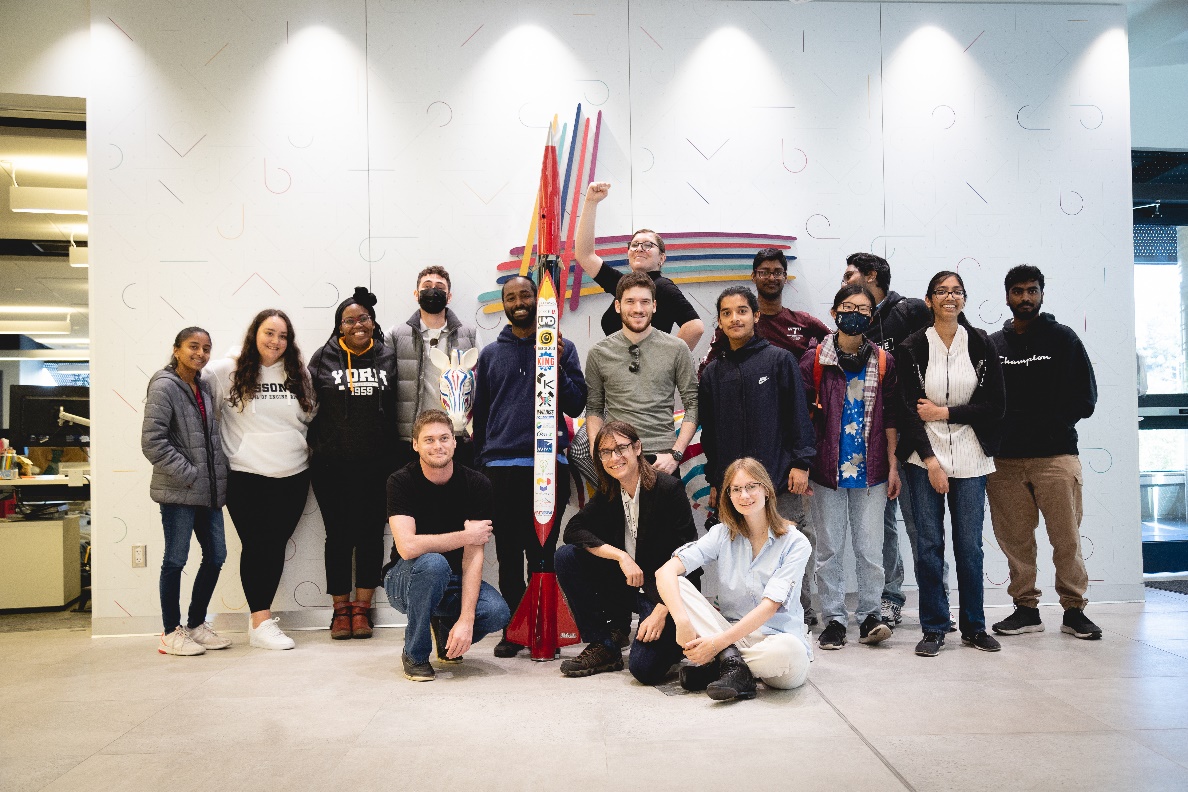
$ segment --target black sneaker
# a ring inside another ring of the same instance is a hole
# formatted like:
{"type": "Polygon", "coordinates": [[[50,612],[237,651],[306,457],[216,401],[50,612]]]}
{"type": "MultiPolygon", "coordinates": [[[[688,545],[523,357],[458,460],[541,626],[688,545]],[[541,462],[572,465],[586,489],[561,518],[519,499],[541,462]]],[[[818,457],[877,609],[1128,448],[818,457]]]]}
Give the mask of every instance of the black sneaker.
{"type": "Polygon", "coordinates": [[[612,628],[610,631],[610,636],[613,642],[621,649],[628,648],[631,643],[631,635],[629,629],[612,628]]]}
{"type": "Polygon", "coordinates": [[[972,635],[963,635],[961,639],[963,645],[970,646],[986,652],[997,652],[1001,650],[1001,644],[992,636],[983,631],[980,631],[972,635]]]}
{"type": "Polygon", "coordinates": [[[706,691],[710,699],[717,701],[754,699],[756,695],[756,683],[754,677],[738,649],[732,645],[719,655],[722,659],[720,664],[722,673],[718,679],[707,686],[706,691]]]}
{"type": "Polygon", "coordinates": [[[463,662],[462,657],[453,658],[447,657],[447,643],[450,630],[452,627],[445,622],[443,618],[439,617],[431,617],[430,624],[436,646],[436,654],[439,663],[450,665],[455,665],[463,662]]]}
{"type": "Polygon", "coordinates": [[[820,623],[812,608],[807,608],[804,612],[804,622],[807,627],[811,628],[816,626],[820,623]]]}
{"type": "Polygon", "coordinates": [[[682,664],[679,668],[679,678],[682,689],[692,692],[700,692],[706,690],[708,685],[718,680],[721,675],[720,663],[716,659],[704,665],[696,665],[682,664]]]}
{"type": "Polygon", "coordinates": [[[837,650],[842,648],[847,642],[846,635],[846,626],[834,619],[830,620],[821,633],[819,640],[819,645],[821,649],[832,650],[837,650]]]}
{"type": "Polygon", "coordinates": [[[415,662],[406,654],[402,654],[402,659],[404,674],[408,680],[416,682],[431,681],[435,679],[435,671],[428,661],[419,663],[415,662]]]}
{"type": "Polygon", "coordinates": [[[1102,630],[1087,617],[1082,609],[1070,608],[1065,610],[1061,629],[1063,633],[1071,634],[1080,639],[1091,640],[1099,640],[1102,636],[1102,630]]]}
{"type": "Polygon", "coordinates": [[[880,617],[872,614],[866,618],[860,626],[860,643],[871,645],[878,644],[892,636],[892,628],[886,623],[882,621],[880,617]]]}
{"type": "Polygon", "coordinates": [[[616,649],[612,650],[599,642],[589,644],[577,657],[564,660],[560,666],[561,673],[567,677],[584,677],[603,672],[623,670],[624,666],[621,650],[616,649]]]}
{"type": "Polygon", "coordinates": [[[944,634],[940,632],[925,632],[923,639],[915,646],[915,654],[924,657],[936,657],[943,646],[945,642],[944,634]]]}
{"type": "Polygon", "coordinates": [[[1003,620],[992,625],[992,630],[996,633],[1006,635],[1014,635],[1032,632],[1041,632],[1045,630],[1038,608],[1019,605],[1016,605],[1013,613],[1003,620]]]}
{"type": "Polygon", "coordinates": [[[527,647],[509,640],[504,632],[503,637],[494,648],[493,655],[498,658],[510,658],[514,657],[521,651],[527,647]]]}

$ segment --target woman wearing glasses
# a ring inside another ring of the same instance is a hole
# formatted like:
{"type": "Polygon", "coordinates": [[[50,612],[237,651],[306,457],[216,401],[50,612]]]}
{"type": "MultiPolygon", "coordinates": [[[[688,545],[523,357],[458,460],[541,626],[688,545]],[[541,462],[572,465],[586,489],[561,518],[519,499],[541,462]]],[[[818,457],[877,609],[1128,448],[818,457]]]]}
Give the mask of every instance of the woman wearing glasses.
{"type": "Polygon", "coordinates": [[[803,685],[807,677],[810,657],[799,594],[802,578],[811,550],[810,541],[776,512],[776,490],[762,463],[746,456],[732,463],[726,470],[719,512],[723,522],[711,528],[703,537],[678,549],[656,574],[657,588],[675,624],[677,642],[693,665],[681,666],[680,682],[687,691],[705,690],[713,700],[747,699],[756,697],[756,677],[773,688],[790,689],[803,685]],[[688,575],[712,561],[717,584],[717,609],[689,582],[688,575]]]}
{"type": "Polygon", "coordinates": [[[678,547],[697,538],[690,505],[681,480],[655,469],[643,457],[641,439],[631,424],[613,420],[603,424],[595,439],[593,457],[599,480],[599,490],[565,528],[565,545],[555,552],[555,571],[587,647],[575,658],[566,659],[559,668],[565,676],[577,677],[623,669],[622,649],[630,641],[630,672],[642,684],[660,684],[683,652],[676,642],[676,628],[656,589],[655,572],[678,547]],[[635,636],[628,636],[632,612],[640,614],[635,636]]]}
{"type": "Polygon", "coordinates": [[[319,407],[309,429],[312,485],[326,529],[325,558],[327,590],[335,602],[330,634],[333,639],[370,638],[372,633],[370,610],[374,590],[380,583],[386,519],[386,480],[394,468],[395,418],[394,407],[395,355],[375,320],[376,297],[362,286],[336,308],[335,328],[327,342],[311,356],[309,368],[319,407]]]}
{"type": "Polygon", "coordinates": [[[816,430],[816,454],[810,466],[812,523],[816,530],[816,572],[824,626],[818,642],[822,649],[839,650],[845,645],[848,619],[842,553],[848,533],[855,557],[859,597],[855,614],[861,644],[877,644],[891,636],[891,629],[880,618],[881,595],[885,582],[882,562],[883,516],[888,498],[898,497],[900,485],[895,458],[897,436],[893,412],[897,398],[894,362],[891,355],[863,336],[870,325],[875,301],[865,284],[844,285],[835,295],[831,314],[839,329],[806,352],[800,363],[816,430]]]}
{"type": "Polygon", "coordinates": [[[941,271],[930,280],[926,301],[934,316],[933,326],[909,335],[897,349],[902,412],[898,423],[901,434],[897,454],[905,463],[906,481],[918,531],[916,572],[920,595],[920,618],[924,635],[915,650],[919,656],[933,657],[938,654],[950,625],[949,604],[942,577],[945,544],[944,515],[947,501],[951,521],[960,600],[959,627],[963,643],[988,652],[1000,651],[999,642],[986,633],[983,603],[983,560],[982,539],[987,475],[995,470],[993,456],[997,450],[1005,404],[1005,394],[1000,360],[986,333],[970,325],[963,313],[967,298],[963,282],[957,272],[941,271]]]}

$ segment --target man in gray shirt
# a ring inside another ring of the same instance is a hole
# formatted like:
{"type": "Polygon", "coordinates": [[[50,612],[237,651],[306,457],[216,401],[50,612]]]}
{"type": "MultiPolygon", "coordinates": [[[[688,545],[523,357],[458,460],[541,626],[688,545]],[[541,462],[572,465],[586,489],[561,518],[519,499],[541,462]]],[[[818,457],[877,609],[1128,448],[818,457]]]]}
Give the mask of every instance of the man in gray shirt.
{"type": "Polygon", "coordinates": [[[697,384],[690,350],[680,339],[655,330],[650,323],[656,310],[656,286],[647,274],[633,272],[624,276],[617,285],[615,307],[622,320],[622,328],[594,346],[587,355],[586,379],[589,390],[587,402],[587,432],[595,438],[605,420],[621,420],[630,423],[640,435],[644,454],[661,471],[674,475],[697,428],[697,384]],[[679,392],[686,415],[674,440],[673,412],[675,392],[679,392]]]}

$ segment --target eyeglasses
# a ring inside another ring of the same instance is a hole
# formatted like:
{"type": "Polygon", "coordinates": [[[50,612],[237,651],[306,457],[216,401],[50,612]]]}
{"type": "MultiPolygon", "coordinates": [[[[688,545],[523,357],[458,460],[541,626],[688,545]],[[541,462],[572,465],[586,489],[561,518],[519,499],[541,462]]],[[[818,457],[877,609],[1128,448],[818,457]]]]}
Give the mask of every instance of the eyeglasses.
{"type": "Polygon", "coordinates": [[[843,302],[838,307],[838,311],[843,313],[852,312],[856,312],[866,316],[872,316],[872,309],[866,305],[859,305],[848,302],[843,302]]]}
{"type": "Polygon", "coordinates": [[[778,280],[786,278],[786,271],[782,269],[758,269],[753,272],[754,277],[763,280],[778,280]]]}
{"type": "Polygon", "coordinates": [[[732,486],[727,490],[731,496],[737,496],[745,493],[751,497],[755,497],[765,486],[760,482],[752,482],[743,486],[732,486]]]}
{"type": "Polygon", "coordinates": [[[374,323],[373,319],[369,316],[365,316],[357,319],[353,318],[347,318],[342,320],[342,325],[348,328],[352,328],[358,325],[366,326],[367,325],[373,325],[374,323]]]}
{"type": "Polygon", "coordinates": [[[607,448],[599,448],[598,451],[599,458],[604,462],[608,461],[616,456],[626,458],[629,451],[633,448],[634,443],[626,443],[607,448]]]}
{"type": "Polygon", "coordinates": [[[946,289],[944,288],[936,288],[931,293],[933,296],[942,297],[951,295],[957,297],[964,298],[966,295],[966,291],[961,288],[946,289]]]}
{"type": "Polygon", "coordinates": [[[638,242],[631,242],[628,247],[631,250],[635,251],[640,250],[648,252],[659,247],[656,243],[649,241],[642,241],[638,242]]]}
{"type": "Polygon", "coordinates": [[[640,372],[640,363],[641,351],[638,345],[633,344],[627,349],[632,357],[632,361],[628,367],[629,372],[634,374],[640,372]]]}

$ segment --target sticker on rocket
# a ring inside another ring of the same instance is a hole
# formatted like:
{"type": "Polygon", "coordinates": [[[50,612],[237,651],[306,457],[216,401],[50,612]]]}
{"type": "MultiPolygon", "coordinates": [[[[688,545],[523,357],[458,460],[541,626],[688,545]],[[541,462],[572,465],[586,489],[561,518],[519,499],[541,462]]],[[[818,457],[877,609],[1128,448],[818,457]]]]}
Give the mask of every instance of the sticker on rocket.
{"type": "Polygon", "coordinates": [[[542,346],[552,346],[554,343],[554,335],[553,331],[547,329],[543,329],[538,332],[538,344],[542,346]]]}

